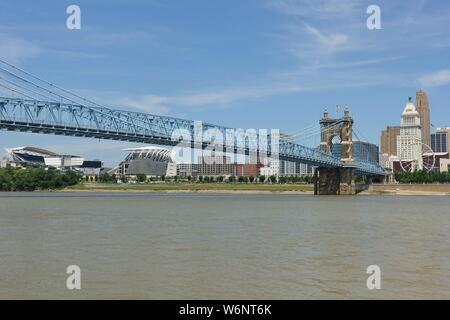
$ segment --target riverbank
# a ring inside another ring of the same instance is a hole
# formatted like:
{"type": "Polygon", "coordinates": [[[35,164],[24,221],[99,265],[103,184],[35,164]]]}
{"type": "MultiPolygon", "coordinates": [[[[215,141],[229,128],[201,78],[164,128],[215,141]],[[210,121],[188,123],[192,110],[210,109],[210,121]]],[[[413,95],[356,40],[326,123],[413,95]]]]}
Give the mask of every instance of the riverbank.
{"type": "Polygon", "coordinates": [[[450,196],[450,184],[391,184],[387,185],[383,184],[375,184],[371,185],[369,189],[359,194],[362,195],[392,195],[415,196],[425,195],[444,196],[450,196]]]}
{"type": "MultiPolygon", "coordinates": [[[[191,192],[202,193],[250,194],[313,194],[313,185],[297,184],[230,184],[210,183],[200,184],[175,183],[135,184],[107,184],[94,183],[90,184],[83,184],[71,186],[64,189],[58,192],[156,192],[179,193],[187,193],[191,192]]],[[[450,196],[450,184],[395,184],[391,185],[375,184],[365,191],[358,195],[388,195],[411,196],[422,196],[426,195],[441,196],[450,196]]]]}
{"type": "Polygon", "coordinates": [[[270,194],[273,193],[300,194],[313,194],[313,185],[297,184],[215,184],[211,183],[205,184],[195,184],[179,183],[169,184],[159,183],[161,184],[83,184],[71,186],[64,189],[63,191],[70,192],[155,192],[181,192],[226,193],[270,194]]]}

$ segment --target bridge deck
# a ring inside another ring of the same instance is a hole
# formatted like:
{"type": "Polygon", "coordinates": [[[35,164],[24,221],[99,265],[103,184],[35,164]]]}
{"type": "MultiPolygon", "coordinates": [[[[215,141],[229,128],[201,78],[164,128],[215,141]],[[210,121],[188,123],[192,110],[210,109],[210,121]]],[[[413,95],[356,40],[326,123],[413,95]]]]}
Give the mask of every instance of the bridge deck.
{"type": "MultiPolygon", "coordinates": [[[[188,142],[193,147],[205,148],[211,143],[203,142],[199,145],[195,139],[197,122],[171,117],[98,107],[93,107],[77,104],[61,103],[13,98],[0,97],[0,129],[48,134],[116,140],[170,146],[178,145],[178,140],[172,139],[172,134],[176,131],[183,132],[191,137],[188,142]]],[[[331,155],[296,143],[284,142],[279,143],[279,159],[305,163],[320,167],[343,167],[342,163],[331,155]]],[[[354,165],[358,173],[370,175],[385,175],[384,170],[377,164],[356,159],[354,165]]],[[[240,153],[260,152],[259,148],[246,142],[243,148],[237,143],[223,147],[230,151],[240,153]]],[[[214,130],[224,137],[235,129],[209,124],[202,124],[202,130],[214,130]]],[[[274,152],[275,143],[270,142],[266,149],[269,156],[274,152]]],[[[258,137],[255,141],[260,141],[258,137]]]]}

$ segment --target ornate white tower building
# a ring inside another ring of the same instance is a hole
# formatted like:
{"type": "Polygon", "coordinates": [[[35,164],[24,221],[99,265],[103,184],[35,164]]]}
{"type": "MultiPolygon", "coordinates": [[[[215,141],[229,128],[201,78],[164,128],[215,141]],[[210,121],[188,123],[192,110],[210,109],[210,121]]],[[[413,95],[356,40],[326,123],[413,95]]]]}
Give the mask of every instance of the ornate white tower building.
{"type": "Polygon", "coordinates": [[[409,100],[401,116],[400,134],[397,138],[397,155],[400,161],[410,163],[411,171],[423,170],[422,145],[422,132],[420,116],[410,97],[409,100]]]}

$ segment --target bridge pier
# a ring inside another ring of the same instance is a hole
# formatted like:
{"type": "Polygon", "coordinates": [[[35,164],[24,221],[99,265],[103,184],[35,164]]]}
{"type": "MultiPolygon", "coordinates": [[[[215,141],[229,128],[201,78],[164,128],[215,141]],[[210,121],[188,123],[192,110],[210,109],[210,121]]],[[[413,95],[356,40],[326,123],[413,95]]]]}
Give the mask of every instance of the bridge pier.
{"type": "Polygon", "coordinates": [[[319,167],[315,174],[315,189],[314,193],[318,195],[355,195],[357,192],[355,182],[355,172],[353,156],[352,128],[353,124],[353,120],[347,107],[346,106],[343,118],[339,119],[333,119],[329,117],[329,113],[325,110],[323,117],[320,121],[321,129],[321,142],[320,147],[321,151],[329,154],[333,154],[333,141],[334,137],[339,137],[340,141],[340,161],[343,166],[335,167],[319,167]]]}
{"type": "Polygon", "coordinates": [[[316,169],[314,177],[314,195],[354,195],[357,193],[354,177],[355,168],[327,168],[321,167],[316,169]]]}

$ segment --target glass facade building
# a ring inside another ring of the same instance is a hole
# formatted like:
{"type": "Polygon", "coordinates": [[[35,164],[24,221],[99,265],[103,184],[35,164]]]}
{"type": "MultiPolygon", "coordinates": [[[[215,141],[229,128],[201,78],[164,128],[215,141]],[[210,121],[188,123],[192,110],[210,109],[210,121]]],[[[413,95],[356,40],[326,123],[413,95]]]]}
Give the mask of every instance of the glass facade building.
{"type": "Polygon", "coordinates": [[[434,152],[449,152],[448,147],[448,132],[438,132],[436,133],[431,135],[431,147],[434,152]]]}
{"type": "MultiPolygon", "coordinates": [[[[359,141],[353,141],[353,157],[355,160],[368,161],[374,163],[379,163],[379,148],[377,145],[370,143],[359,141]]],[[[341,158],[341,144],[333,144],[332,148],[332,152],[333,156],[337,158],[341,158]]]]}

